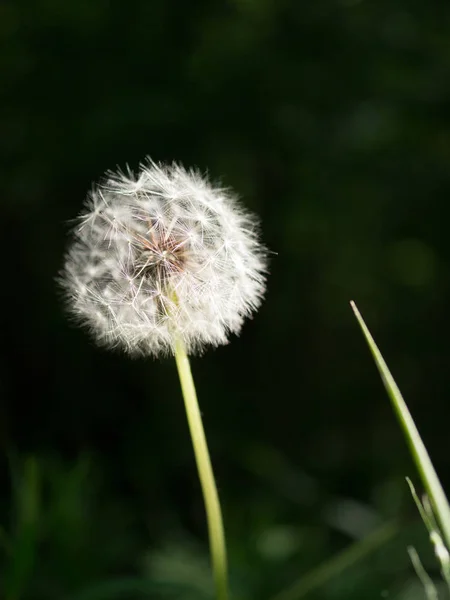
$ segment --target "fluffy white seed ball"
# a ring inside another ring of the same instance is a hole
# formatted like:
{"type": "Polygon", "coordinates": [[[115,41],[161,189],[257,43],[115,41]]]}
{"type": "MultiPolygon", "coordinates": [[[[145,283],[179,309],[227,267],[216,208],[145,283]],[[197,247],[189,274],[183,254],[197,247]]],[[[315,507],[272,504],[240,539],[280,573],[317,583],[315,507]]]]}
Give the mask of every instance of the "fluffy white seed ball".
{"type": "Polygon", "coordinates": [[[240,332],[244,317],[249,315],[260,305],[265,285],[266,250],[258,241],[256,218],[242,209],[230,192],[213,186],[196,171],[188,171],[176,164],[169,166],[157,165],[149,159],[140,168],[139,173],[108,173],[104,181],[90,193],[86,203],[86,209],[73,233],[74,240],[67,254],[61,280],[67,294],[72,312],[91,328],[99,342],[112,346],[120,346],[132,354],[157,355],[163,352],[173,352],[175,336],[181,336],[189,352],[201,351],[205,344],[219,345],[227,342],[228,334],[240,332]]]}

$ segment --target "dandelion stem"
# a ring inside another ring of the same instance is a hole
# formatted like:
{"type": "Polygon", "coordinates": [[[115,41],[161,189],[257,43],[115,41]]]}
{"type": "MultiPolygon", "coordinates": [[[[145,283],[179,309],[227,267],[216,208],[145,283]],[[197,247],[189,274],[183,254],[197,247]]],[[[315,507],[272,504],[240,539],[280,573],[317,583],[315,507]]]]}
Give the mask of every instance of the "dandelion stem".
{"type": "Polygon", "coordinates": [[[183,341],[177,337],[175,345],[175,357],[183,395],[189,427],[193,445],[196,462],[204,499],[208,525],[210,549],[215,582],[217,600],[227,600],[228,596],[227,571],[227,560],[223,522],[220,504],[202,421],[195,388],[189,361],[183,341]]]}

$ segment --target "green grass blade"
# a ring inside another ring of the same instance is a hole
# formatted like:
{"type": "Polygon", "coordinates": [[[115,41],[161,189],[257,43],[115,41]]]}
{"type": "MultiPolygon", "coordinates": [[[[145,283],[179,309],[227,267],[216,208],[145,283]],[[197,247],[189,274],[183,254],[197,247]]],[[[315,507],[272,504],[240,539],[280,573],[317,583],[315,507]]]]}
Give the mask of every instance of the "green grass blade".
{"type": "Polygon", "coordinates": [[[409,555],[415,571],[424,588],[425,593],[427,600],[438,600],[438,595],[437,590],[432,580],[428,574],[423,566],[419,556],[415,549],[413,547],[409,547],[408,550],[409,555]]]}
{"type": "Polygon", "coordinates": [[[378,348],[353,300],[351,306],[362,330],[381,376],[384,385],[392,403],[395,412],[402,428],[427,493],[431,501],[437,518],[442,530],[443,536],[448,547],[450,547],[450,509],[448,501],[431,461],[427,451],[399,389],[394,380],[378,348]]]}
{"type": "MultiPolygon", "coordinates": [[[[427,529],[430,536],[432,532],[438,530],[438,526],[435,519],[431,506],[429,502],[425,505],[420,499],[411,480],[407,476],[406,480],[409,487],[410,491],[419,513],[421,518],[427,529]]],[[[425,500],[429,497],[425,496],[424,495],[423,500],[425,500]]]]}
{"type": "Polygon", "coordinates": [[[299,600],[318,589],[330,581],[334,577],[363,559],[391,540],[399,532],[399,526],[395,520],[384,525],[370,534],[365,538],[353,544],[305,575],[298,581],[272,598],[272,600],[299,600]]]}
{"type": "Polygon", "coordinates": [[[40,472],[36,459],[30,456],[24,463],[20,472],[16,474],[15,491],[15,519],[14,530],[10,538],[8,558],[3,584],[4,596],[7,600],[19,600],[26,592],[33,570],[37,554],[37,546],[39,531],[40,493],[40,472]]]}

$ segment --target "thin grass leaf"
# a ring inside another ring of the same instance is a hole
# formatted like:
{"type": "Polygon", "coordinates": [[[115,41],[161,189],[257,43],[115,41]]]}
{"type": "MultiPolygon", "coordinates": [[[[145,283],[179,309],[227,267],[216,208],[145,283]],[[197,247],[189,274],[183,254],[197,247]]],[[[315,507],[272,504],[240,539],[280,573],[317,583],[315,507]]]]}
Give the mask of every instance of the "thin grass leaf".
{"type": "Polygon", "coordinates": [[[392,403],[393,407],[404,433],[424,486],[431,501],[438,521],[442,530],[446,544],[450,548],[450,509],[448,501],[431,461],[427,451],[405,402],[371,334],[353,300],[351,306],[362,330],[381,376],[383,383],[392,403]]]}
{"type": "Polygon", "coordinates": [[[450,593],[450,556],[448,550],[443,541],[440,535],[437,531],[433,531],[430,536],[430,540],[432,544],[434,549],[435,555],[439,562],[441,567],[441,573],[450,593]]]}
{"type": "Polygon", "coordinates": [[[382,546],[390,540],[397,534],[399,529],[397,522],[393,521],[376,530],[365,538],[355,543],[308,573],[288,588],[277,594],[272,600],[299,600],[324,585],[335,576],[339,574],[382,546]]]}
{"type": "Polygon", "coordinates": [[[438,529],[430,504],[425,504],[426,497],[425,495],[422,502],[419,497],[411,480],[407,476],[406,480],[410,489],[411,494],[415,503],[421,518],[427,529],[430,535],[434,531],[438,529]]]}
{"type": "Polygon", "coordinates": [[[438,595],[436,587],[428,574],[423,566],[419,556],[415,549],[412,547],[408,547],[408,552],[415,571],[424,588],[427,600],[438,600],[438,595]]]}
{"type": "Polygon", "coordinates": [[[22,596],[28,585],[33,569],[36,556],[40,506],[40,474],[36,460],[31,456],[24,463],[22,472],[14,477],[15,485],[15,527],[10,539],[10,548],[6,573],[3,584],[5,597],[8,600],[19,600],[22,596]]]}
{"type": "MultiPolygon", "coordinates": [[[[441,572],[450,592],[450,560],[449,553],[442,540],[442,535],[435,518],[431,504],[428,497],[425,494],[421,502],[412,483],[408,477],[407,482],[417,508],[424,523],[428,531],[431,543],[434,549],[435,555],[439,562],[441,567],[441,572]]],[[[413,558],[410,551],[409,552],[412,562],[413,558]]],[[[417,573],[417,569],[415,563],[413,563],[417,573]]]]}

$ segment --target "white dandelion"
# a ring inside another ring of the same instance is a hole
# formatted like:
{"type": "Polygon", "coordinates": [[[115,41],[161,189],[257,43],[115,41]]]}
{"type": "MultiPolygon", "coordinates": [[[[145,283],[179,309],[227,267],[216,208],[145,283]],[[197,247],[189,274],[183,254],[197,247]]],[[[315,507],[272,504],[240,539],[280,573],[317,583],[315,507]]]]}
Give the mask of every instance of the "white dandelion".
{"type": "Polygon", "coordinates": [[[181,337],[189,353],[202,350],[207,343],[215,346],[226,343],[230,333],[239,333],[245,317],[251,314],[260,304],[265,286],[266,251],[257,238],[257,219],[241,207],[230,191],[214,187],[196,171],[187,171],[179,165],[163,166],[148,160],[136,176],[132,173],[108,173],[104,181],[89,194],[85,210],[74,232],[74,241],[67,255],[62,280],[68,296],[70,308],[92,331],[101,343],[121,347],[133,354],[160,354],[174,351],[175,337],[181,337]]]}
{"type": "Polygon", "coordinates": [[[155,355],[169,352],[175,355],[206,511],[217,600],[228,600],[226,545],[221,510],[188,357],[189,352],[200,351],[208,344],[215,346],[226,343],[230,333],[239,333],[245,317],[251,315],[261,302],[265,286],[266,251],[258,239],[256,218],[241,207],[230,191],[214,186],[196,171],[188,171],[176,164],[169,166],[157,165],[148,158],[136,176],[131,172],[108,173],[104,181],[92,191],[73,234],[74,238],[67,255],[61,278],[72,312],[89,327],[102,344],[121,347],[132,354],[155,355]]]}

